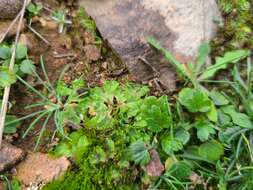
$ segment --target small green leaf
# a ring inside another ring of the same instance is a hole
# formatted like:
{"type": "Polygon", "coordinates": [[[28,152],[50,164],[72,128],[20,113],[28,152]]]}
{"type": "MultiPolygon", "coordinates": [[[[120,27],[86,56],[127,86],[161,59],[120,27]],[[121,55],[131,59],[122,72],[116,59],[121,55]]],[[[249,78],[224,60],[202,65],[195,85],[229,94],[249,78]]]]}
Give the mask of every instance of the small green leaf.
{"type": "Polygon", "coordinates": [[[16,133],[17,129],[20,125],[21,124],[20,121],[17,121],[18,118],[14,117],[16,116],[11,115],[7,115],[5,121],[5,123],[13,122],[15,122],[4,126],[4,133],[7,134],[11,134],[16,133]]]}
{"type": "Polygon", "coordinates": [[[181,181],[187,181],[192,173],[192,169],[190,164],[185,161],[181,161],[173,163],[171,167],[166,171],[164,175],[167,176],[172,176],[181,181]]]}
{"type": "Polygon", "coordinates": [[[225,114],[229,115],[232,119],[233,123],[241,127],[246,128],[253,128],[253,126],[249,116],[243,113],[236,112],[236,111],[233,106],[226,106],[221,109],[225,114]]]}
{"type": "Polygon", "coordinates": [[[201,44],[199,48],[198,53],[199,54],[197,59],[196,70],[194,70],[198,73],[203,65],[204,65],[207,58],[207,57],[211,51],[211,48],[209,44],[208,43],[204,43],[202,44],[201,44]]]}
{"type": "Polygon", "coordinates": [[[194,112],[192,113],[199,112],[207,112],[211,110],[211,105],[212,103],[206,94],[200,90],[197,89],[185,88],[181,90],[179,94],[179,102],[188,109],[189,112],[194,112]]]}
{"type": "Polygon", "coordinates": [[[70,145],[64,142],[60,142],[56,147],[54,151],[54,154],[57,156],[62,156],[71,157],[72,155],[72,153],[70,145]]]}
{"type": "Polygon", "coordinates": [[[57,95],[61,97],[63,96],[67,96],[71,94],[72,92],[72,90],[71,89],[67,87],[65,83],[61,81],[60,80],[57,84],[56,91],[57,95]]]}
{"type": "Polygon", "coordinates": [[[130,146],[130,152],[132,156],[132,160],[136,163],[134,164],[139,164],[143,166],[147,164],[150,160],[150,155],[148,150],[144,142],[140,140],[134,143],[130,146]]]}
{"type": "Polygon", "coordinates": [[[168,101],[167,97],[165,96],[160,97],[159,99],[153,96],[148,96],[150,97],[145,98],[143,103],[141,107],[141,112],[140,116],[144,122],[145,121],[146,121],[147,127],[153,132],[160,132],[162,129],[167,128],[169,127],[172,121],[171,118],[168,101]]]}
{"type": "Polygon", "coordinates": [[[20,66],[20,69],[23,73],[31,75],[34,75],[36,71],[36,66],[35,68],[34,62],[28,59],[27,59],[23,61],[22,62],[20,66]]]}
{"type": "Polygon", "coordinates": [[[97,146],[94,151],[94,153],[90,156],[89,160],[91,164],[97,164],[103,162],[101,163],[105,163],[107,159],[105,151],[101,148],[103,147],[97,146]]]}
{"type": "Polygon", "coordinates": [[[0,67],[0,86],[3,87],[9,86],[14,83],[16,82],[16,76],[14,72],[9,70],[9,68],[1,66],[0,67]]]}
{"type": "Polygon", "coordinates": [[[223,145],[216,141],[212,140],[212,141],[207,142],[201,145],[200,146],[198,150],[199,154],[199,156],[200,156],[205,159],[212,161],[216,161],[219,160],[224,153],[224,149],[223,145]]]}
{"type": "Polygon", "coordinates": [[[215,122],[215,124],[218,120],[218,115],[217,110],[214,104],[212,102],[210,108],[211,108],[206,114],[206,115],[210,121],[215,122]]]}
{"type": "Polygon", "coordinates": [[[163,151],[167,153],[168,154],[172,154],[173,152],[181,150],[183,148],[183,144],[182,143],[179,139],[173,138],[172,139],[169,135],[165,135],[161,137],[161,144],[163,151]]]}
{"type": "Polygon", "coordinates": [[[216,91],[213,90],[210,92],[210,96],[212,100],[213,100],[215,105],[220,106],[221,106],[229,104],[229,101],[224,97],[226,96],[224,96],[220,93],[216,91]]]}
{"type": "Polygon", "coordinates": [[[26,58],[27,54],[27,50],[28,51],[26,46],[22,44],[18,44],[16,50],[16,59],[20,59],[19,60],[26,58]]]}
{"type": "Polygon", "coordinates": [[[11,49],[9,47],[5,46],[1,47],[0,48],[0,58],[6,60],[6,59],[10,59],[11,57],[11,49]]]}
{"type": "Polygon", "coordinates": [[[232,64],[237,62],[242,59],[247,57],[251,53],[247,50],[236,50],[234,51],[233,51],[225,53],[224,57],[218,57],[216,58],[216,62],[214,65],[210,66],[203,72],[199,78],[199,79],[204,80],[208,79],[212,77],[216,74],[216,72],[222,69],[226,69],[228,65],[228,64],[232,64]]]}
{"type": "Polygon", "coordinates": [[[27,6],[27,10],[34,15],[38,15],[39,13],[43,7],[41,4],[37,4],[31,3],[27,6]]]}
{"type": "Polygon", "coordinates": [[[227,126],[231,124],[231,120],[230,116],[226,114],[221,110],[219,108],[218,113],[218,119],[219,123],[223,126],[227,126]]]}
{"type": "Polygon", "coordinates": [[[242,129],[238,126],[234,126],[236,127],[230,127],[224,130],[225,131],[220,131],[219,136],[220,141],[224,143],[230,143],[230,137],[235,133],[241,130],[242,129]]]}
{"type": "Polygon", "coordinates": [[[175,134],[175,138],[180,141],[183,145],[187,144],[187,143],[190,139],[190,133],[187,131],[183,129],[179,129],[175,134]]]}
{"type": "Polygon", "coordinates": [[[195,128],[197,129],[197,135],[199,139],[203,142],[208,140],[210,135],[213,134],[215,134],[215,132],[213,124],[210,123],[202,120],[199,121],[198,120],[195,124],[195,128]]]}

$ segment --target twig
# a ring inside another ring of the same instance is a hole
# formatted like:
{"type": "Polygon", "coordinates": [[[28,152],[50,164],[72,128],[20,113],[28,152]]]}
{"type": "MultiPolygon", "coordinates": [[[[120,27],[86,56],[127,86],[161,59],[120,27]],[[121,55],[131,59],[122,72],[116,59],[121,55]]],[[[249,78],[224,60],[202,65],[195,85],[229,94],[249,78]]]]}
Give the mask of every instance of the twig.
{"type": "Polygon", "coordinates": [[[160,74],[154,66],[147,60],[143,57],[139,56],[138,59],[142,61],[144,63],[151,68],[154,73],[155,78],[156,77],[159,77],[160,75],[160,74]]]}
{"type": "Polygon", "coordinates": [[[70,57],[74,57],[77,55],[74,53],[66,53],[64,54],[58,54],[54,55],[54,58],[63,58],[70,57]]]}
{"type": "Polygon", "coordinates": [[[50,42],[49,42],[39,33],[33,28],[32,27],[31,25],[28,25],[28,28],[37,36],[44,42],[49,46],[51,46],[50,42]]]}
{"type": "MultiPolygon", "coordinates": [[[[8,102],[10,91],[10,86],[7,86],[6,88],[5,86],[3,98],[2,105],[0,113],[0,149],[1,149],[3,133],[5,122],[6,115],[7,111],[8,102]]],[[[20,32],[23,19],[25,12],[26,7],[30,0],[24,0],[23,6],[21,11],[20,14],[20,18],[17,29],[16,34],[15,43],[13,49],[12,56],[10,62],[9,69],[12,71],[15,63],[16,49],[18,41],[20,36],[20,32]]]]}

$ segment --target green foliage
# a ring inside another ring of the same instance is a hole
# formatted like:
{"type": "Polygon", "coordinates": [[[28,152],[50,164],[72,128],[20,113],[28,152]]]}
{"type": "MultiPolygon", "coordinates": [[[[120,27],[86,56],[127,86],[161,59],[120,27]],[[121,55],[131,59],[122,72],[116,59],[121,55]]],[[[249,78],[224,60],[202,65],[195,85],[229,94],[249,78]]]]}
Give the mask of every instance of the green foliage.
{"type": "Polygon", "coordinates": [[[203,158],[211,161],[215,161],[219,160],[224,153],[224,149],[223,145],[216,141],[211,141],[207,142],[201,145],[198,150],[199,150],[199,155],[203,158]]]}
{"type": "Polygon", "coordinates": [[[147,148],[144,142],[142,141],[136,141],[138,142],[134,142],[130,147],[130,153],[132,156],[132,160],[136,163],[134,164],[139,164],[143,166],[145,166],[150,160],[150,156],[147,148]]]}
{"type": "Polygon", "coordinates": [[[183,148],[183,144],[180,140],[179,138],[172,138],[172,137],[168,135],[165,135],[161,137],[161,143],[163,151],[170,155],[171,154],[174,152],[181,150],[183,148]]]}
{"type": "Polygon", "coordinates": [[[10,124],[5,124],[4,131],[5,134],[12,134],[17,132],[17,128],[19,127],[21,123],[18,121],[17,122],[17,118],[15,116],[11,115],[6,115],[5,123],[12,123],[10,124]]]}
{"type": "Polygon", "coordinates": [[[0,66],[0,86],[3,87],[9,86],[14,83],[16,82],[16,77],[14,72],[10,70],[9,69],[8,67],[0,66]]]}
{"type": "Polygon", "coordinates": [[[2,190],[21,190],[22,188],[21,184],[16,178],[12,178],[10,181],[7,176],[3,175],[0,175],[0,180],[4,181],[3,186],[4,189],[2,190]]]}
{"type": "Polygon", "coordinates": [[[28,52],[27,47],[22,44],[18,44],[16,48],[16,57],[15,62],[14,71],[11,71],[8,69],[11,58],[12,50],[10,46],[5,45],[1,45],[0,48],[0,86],[4,87],[12,84],[16,82],[16,77],[15,75],[17,74],[22,77],[26,74],[32,74],[31,69],[32,67],[34,73],[36,70],[33,61],[32,61],[28,59],[27,50],[28,52]]]}
{"type": "Polygon", "coordinates": [[[66,11],[61,10],[57,10],[58,11],[54,11],[52,14],[52,19],[57,22],[59,27],[58,26],[58,31],[59,33],[63,33],[65,29],[66,25],[71,25],[72,23],[72,21],[68,19],[66,15],[66,11]]]}
{"type": "Polygon", "coordinates": [[[176,60],[172,54],[167,50],[160,45],[154,38],[150,37],[148,40],[149,44],[150,44],[155,48],[163,53],[166,59],[176,68],[180,75],[182,75],[185,79],[190,81],[194,86],[195,88],[199,88],[200,86],[200,82],[202,82],[215,76],[216,73],[220,70],[225,69],[227,68],[229,64],[234,64],[240,60],[246,58],[251,53],[247,50],[239,50],[228,52],[227,51],[223,57],[217,57],[214,64],[210,66],[205,67],[205,62],[209,53],[210,53],[210,49],[209,45],[205,43],[200,46],[199,49],[199,53],[198,58],[195,64],[191,63],[191,62],[187,64],[183,64],[176,60]]]}
{"type": "Polygon", "coordinates": [[[86,13],[84,9],[85,8],[80,8],[78,14],[77,19],[78,17],[78,20],[83,28],[90,32],[93,36],[95,40],[95,44],[100,45],[102,44],[102,40],[98,34],[97,29],[97,27],[95,21],[90,18],[86,13]]]}
{"type": "Polygon", "coordinates": [[[182,105],[186,107],[188,111],[193,113],[200,112],[207,112],[211,109],[211,105],[212,103],[207,94],[202,91],[197,89],[185,88],[181,90],[179,94],[179,101],[182,105]]]}
{"type": "Polygon", "coordinates": [[[219,0],[218,3],[220,6],[222,11],[225,16],[223,26],[221,29],[220,34],[222,35],[218,35],[224,39],[217,38],[215,41],[215,45],[219,50],[219,47],[224,47],[231,49],[235,49],[242,48],[246,46],[252,48],[253,43],[252,32],[252,21],[253,15],[251,9],[252,11],[252,1],[248,0],[239,0],[235,1],[227,0],[219,0]]]}
{"type": "Polygon", "coordinates": [[[208,140],[210,135],[216,133],[214,127],[215,126],[211,123],[207,121],[201,120],[199,120],[194,124],[196,129],[197,129],[197,137],[203,142],[208,140]]]}
{"type": "Polygon", "coordinates": [[[42,4],[37,3],[39,4],[37,4],[31,3],[26,7],[28,8],[26,8],[30,17],[36,16],[39,15],[39,14],[43,8],[42,4]]]}
{"type": "Polygon", "coordinates": [[[141,106],[141,110],[140,119],[145,122],[145,125],[153,132],[159,132],[164,129],[167,128],[169,128],[172,123],[172,119],[170,116],[170,112],[168,104],[168,100],[166,96],[164,96],[158,99],[155,97],[151,96],[146,98],[141,106]]]}

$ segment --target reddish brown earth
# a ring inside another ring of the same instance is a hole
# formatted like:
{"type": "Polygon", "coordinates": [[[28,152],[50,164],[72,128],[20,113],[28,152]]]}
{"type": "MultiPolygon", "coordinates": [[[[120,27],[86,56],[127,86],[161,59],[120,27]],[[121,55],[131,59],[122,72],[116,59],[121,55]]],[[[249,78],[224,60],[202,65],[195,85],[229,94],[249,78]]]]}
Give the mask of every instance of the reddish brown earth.
{"type": "MultiPolygon", "coordinates": [[[[71,83],[72,80],[80,77],[87,82],[88,87],[92,87],[97,85],[101,85],[105,80],[115,79],[123,81],[134,79],[128,75],[128,72],[125,67],[105,43],[100,46],[95,45],[94,37],[80,25],[80,19],[76,17],[78,9],[72,1],[64,2],[64,4],[57,3],[57,1],[49,0],[44,1],[36,1],[43,3],[47,10],[44,10],[40,15],[33,18],[32,27],[50,43],[47,44],[27,28],[21,35],[21,42],[25,43],[29,49],[29,58],[33,60],[37,66],[37,71],[42,77],[42,72],[40,68],[40,56],[43,55],[47,72],[51,82],[55,84],[60,74],[65,67],[69,65],[69,67],[64,76],[65,83],[71,83]],[[58,34],[58,26],[50,17],[50,10],[57,10],[59,9],[68,10],[68,15],[73,16],[72,18],[73,24],[67,28],[66,33],[62,34],[58,34]],[[106,50],[106,53],[102,52],[102,48],[106,50]]],[[[33,109],[25,110],[24,107],[32,104],[38,101],[35,95],[27,90],[28,89],[24,86],[20,84],[12,88],[11,99],[15,104],[12,113],[18,117],[22,117],[38,110],[39,109],[33,109]]],[[[40,131],[41,125],[39,124],[32,130],[25,139],[20,138],[20,137],[32,120],[26,120],[18,131],[20,133],[13,136],[4,136],[8,140],[26,151],[32,151],[36,142],[36,138],[40,131]]],[[[51,141],[51,137],[55,127],[53,121],[50,121],[47,127],[47,131],[39,151],[47,152],[54,142],[51,141]]],[[[25,79],[38,90],[45,90],[36,82],[34,77],[29,76],[25,79]]]]}

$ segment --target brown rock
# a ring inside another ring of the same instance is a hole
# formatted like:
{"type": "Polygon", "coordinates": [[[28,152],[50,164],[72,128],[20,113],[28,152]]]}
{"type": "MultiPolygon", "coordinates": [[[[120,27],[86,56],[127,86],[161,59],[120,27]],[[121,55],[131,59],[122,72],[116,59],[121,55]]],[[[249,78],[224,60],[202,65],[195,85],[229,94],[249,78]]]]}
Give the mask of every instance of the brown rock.
{"type": "Polygon", "coordinates": [[[88,60],[89,61],[98,61],[96,60],[100,59],[101,55],[101,50],[98,46],[94,45],[86,45],[84,48],[84,50],[86,57],[88,60]]]}
{"type": "Polygon", "coordinates": [[[56,179],[63,175],[70,165],[70,163],[67,159],[66,157],[56,158],[51,158],[48,154],[38,153],[32,153],[27,155],[27,157],[25,161],[21,163],[17,166],[17,177],[25,186],[29,186],[31,184],[36,184],[47,183],[56,179]]]}
{"type": "MultiPolygon", "coordinates": [[[[2,38],[2,37],[5,33],[7,29],[12,22],[12,20],[3,20],[5,21],[1,20],[3,21],[0,20],[0,38],[2,38]]],[[[8,37],[12,36],[16,34],[17,26],[19,25],[15,24],[13,28],[11,29],[7,35],[7,37],[8,37]]],[[[21,27],[21,31],[24,31],[26,26],[25,23],[27,22],[24,20],[23,19],[21,27]]],[[[1,3],[1,0],[0,1],[1,3]]]]}
{"type": "Polygon", "coordinates": [[[0,184],[0,190],[4,190],[4,185],[1,181],[0,184]]]}
{"type": "Polygon", "coordinates": [[[23,150],[12,145],[4,141],[0,150],[0,172],[1,172],[12,167],[18,162],[23,159],[25,154],[24,154],[23,150]]]}
{"type": "Polygon", "coordinates": [[[164,61],[163,56],[155,51],[147,44],[147,36],[153,36],[167,49],[183,62],[188,61],[193,61],[197,55],[199,45],[204,41],[209,41],[216,34],[216,25],[213,20],[221,17],[215,0],[143,0],[79,0],[79,3],[85,7],[87,13],[96,21],[98,29],[103,37],[111,46],[120,57],[126,64],[130,72],[138,79],[142,81],[146,81],[156,77],[156,70],[159,74],[158,78],[165,88],[172,90],[175,88],[175,74],[167,61],[164,61]]]}
{"type": "Polygon", "coordinates": [[[13,18],[18,14],[22,7],[23,1],[21,0],[0,0],[0,19],[11,19],[13,18]]]}
{"type": "Polygon", "coordinates": [[[146,167],[146,171],[149,176],[153,177],[157,177],[161,176],[162,172],[164,171],[164,167],[162,163],[161,162],[158,152],[154,149],[150,150],[151,161],[150,159],[150,161],[146,167]]]}

